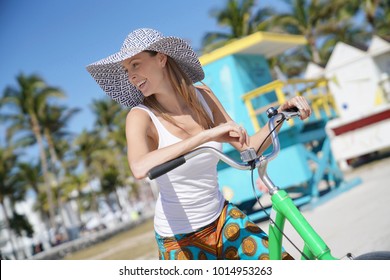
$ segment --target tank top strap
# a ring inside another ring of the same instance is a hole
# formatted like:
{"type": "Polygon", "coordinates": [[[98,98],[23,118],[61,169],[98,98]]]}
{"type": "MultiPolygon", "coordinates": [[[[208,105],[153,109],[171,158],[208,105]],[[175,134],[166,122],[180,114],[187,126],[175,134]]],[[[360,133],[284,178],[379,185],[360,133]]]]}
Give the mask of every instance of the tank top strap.
{"type": "Polygon", "coordinates": [[[196,90],[197,97],[202,105],[206,112],[209,116],[212,121],[213,122],[214,122],[214,118],[211,110],[205,99],[202,94],[198,88],[195,88],[196,90]]]}
{"type": "Polygon", "coordinates": [[[157,117],[147,106],[140,104],[130,110],[136,109],[140,109],[146,111],[149,115],[152,121],[156,128],[158,135],[159,138],[158,143],[158,148],[161,148],[177,142],[182,140],[171,133],[170,133],[160,121],[157,117]]]}
{"type": "Polygon", "coordinates": [[[136,109],[140,109],[147,112],[151,118],[156,127],[159,130],[163,128],[165,128],[162,124],[158,119],[156,115],[146,106],[141,104],[140,104],[130,110],[136,109]]]}

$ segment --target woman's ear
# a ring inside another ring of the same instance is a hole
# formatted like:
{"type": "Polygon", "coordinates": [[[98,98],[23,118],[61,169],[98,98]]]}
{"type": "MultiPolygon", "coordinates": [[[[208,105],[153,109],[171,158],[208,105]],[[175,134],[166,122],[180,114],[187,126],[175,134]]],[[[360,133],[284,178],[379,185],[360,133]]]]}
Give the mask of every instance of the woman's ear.
{"type": "Polygon", "coordinates": [[[167,60],[167,55],[166,55],[162,53],[158,53],[158,58],[161,66],[164,67],[165,67],[167,60]]]}

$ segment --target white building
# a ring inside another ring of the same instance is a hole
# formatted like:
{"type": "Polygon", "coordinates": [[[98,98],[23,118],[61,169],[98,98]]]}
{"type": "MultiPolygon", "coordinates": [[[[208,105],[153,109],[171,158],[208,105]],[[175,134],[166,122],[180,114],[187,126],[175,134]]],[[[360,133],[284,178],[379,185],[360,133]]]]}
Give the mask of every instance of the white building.
{"type": "Polygon", "coordinates": [[[390,148],[390,133],[388,129],[390,125],[390,44],[384,40],[375,36],[366,52],[341,42],[337,43],[325,68],[312,64],[307,67],[305,78],[312,78],[326,77],[329,81],[329,87],[334,97],[339,115],[339,118],[329,121],[326,127],[327,132],[331,140],[332,151],[341,168],[347,168],[349,160],[374,152],[390,148]]]}

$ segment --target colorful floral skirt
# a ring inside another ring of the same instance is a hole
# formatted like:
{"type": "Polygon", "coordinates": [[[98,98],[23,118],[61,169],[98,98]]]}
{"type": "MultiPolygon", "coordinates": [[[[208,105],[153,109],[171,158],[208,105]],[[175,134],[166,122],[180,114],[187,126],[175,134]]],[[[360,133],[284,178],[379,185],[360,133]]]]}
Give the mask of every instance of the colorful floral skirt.
{"type": "MultiPolygon", "coordinates": [[[[231,203],[226,203],[219,218],[210,224],[194,232],[186,234],[178,234],[171,237],[163,237],[155,233],[159,251],[159,259],[164,260],[175,260],[208,259],[213,260],[220,259],[241,260],[259,259],[264,260],[269,259],[268,240],[268,236],[240,210],[231,203]]],[[[283,259],[293,259],[287,252],[283,251],[282,255],[283,259]]]]}

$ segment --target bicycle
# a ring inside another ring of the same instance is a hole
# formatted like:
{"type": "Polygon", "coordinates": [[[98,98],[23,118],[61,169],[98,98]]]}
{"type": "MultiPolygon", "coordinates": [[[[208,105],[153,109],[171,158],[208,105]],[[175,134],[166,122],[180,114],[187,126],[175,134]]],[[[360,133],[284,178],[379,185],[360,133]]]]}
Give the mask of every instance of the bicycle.
{"type": "MultiPolygon", "coordinates": [[[[266,214],[270,220],[268,233],[269,255],[271,260],[280,260],[282,257],[282,249],[283,237],[286,237],[299,252],[302,260],[337,260],[341,259],[332,255],[331,251],[325,242],[309,223],[286,191],[277,187],[267,175],[267,166],[270,161],[277,157],[280,150],[280,145],[278,135],[276,128],[285,121],[300,115],[297,109],[279,112],[272,107],[267,110],[269,120],[268,124],[273,148],[271,152],[265,155],[258,155],[259,148],[257,152],[252,148],[246,150],[241,153],[241,162],[234,160],[219,150],[209,147],[201,147],[170,161],[166,162],[151,169],[148,174],[149,179],[154,179],[166,173],[183,164],[189,159],[203,153],[211,153],[230,166],[242,170],[253,170],[257,168],[259,176],[268,190],[272,203],[271,214],[266,214]],[[302,250],[296,247],[286,235],[283,231],[286,220],[289,222],[302,239],[305,242],[302,250]]],[[[360,260],[390,260],[390,252],[386,251],[375,251],[355,257],[349,253],[345,256],[349,259],[360,260]]],[[[252,185],[254,188],[253,177],[252,177],[252,185]]],[[[260,199],[256,196],[258,203],[260,199]]]]}

